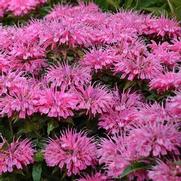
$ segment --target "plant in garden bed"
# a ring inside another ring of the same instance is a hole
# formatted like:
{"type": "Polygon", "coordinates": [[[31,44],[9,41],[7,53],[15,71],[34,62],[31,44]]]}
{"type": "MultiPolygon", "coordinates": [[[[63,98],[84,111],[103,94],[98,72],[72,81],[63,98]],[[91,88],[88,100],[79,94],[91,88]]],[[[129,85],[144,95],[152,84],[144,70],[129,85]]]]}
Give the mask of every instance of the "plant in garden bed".
{"type": "Polygon", "coordinates": [[[156,17],[131,11],[120,11],[116,13],[103,12],[93,3],[85,4],[81,2],[76,6],[58,4],[44,18],[37,20],[32,20],[21,26],[1,26],[0,37],[0,114],[1,118],[0,125],[1,138],[0,143],[0,180],[31,180],[35,181],[62,180],[98,181],[121,180],[128,180],[179,181],[181,177],[180,157],[181,133],[180,129],[181,111],[181,41],[181,27],[176,20],[163,17],[156,17]]]}

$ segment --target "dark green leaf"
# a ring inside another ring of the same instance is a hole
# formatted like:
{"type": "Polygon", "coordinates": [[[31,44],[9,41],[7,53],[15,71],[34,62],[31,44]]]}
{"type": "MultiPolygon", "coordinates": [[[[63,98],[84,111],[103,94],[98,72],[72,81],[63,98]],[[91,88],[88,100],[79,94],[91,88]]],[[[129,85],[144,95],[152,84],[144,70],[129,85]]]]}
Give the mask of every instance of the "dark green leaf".
{"type": "Polygon", "coordinates": [[[130,174],[131,173],[132,173],[139,170],[146,170],[150,168],[152,166],[150,165],[149,165],[143,162],[136,162],[132,164],[127,167],[120,176],[119,178],[122,178],[130,174]]]}
{"type": "Polygon", "coordinates": [[[42,169],[42,165],[40,164],[35,164],[33,167],[32,173],[33,181],[40,181],[41,177],[42,169]]]}

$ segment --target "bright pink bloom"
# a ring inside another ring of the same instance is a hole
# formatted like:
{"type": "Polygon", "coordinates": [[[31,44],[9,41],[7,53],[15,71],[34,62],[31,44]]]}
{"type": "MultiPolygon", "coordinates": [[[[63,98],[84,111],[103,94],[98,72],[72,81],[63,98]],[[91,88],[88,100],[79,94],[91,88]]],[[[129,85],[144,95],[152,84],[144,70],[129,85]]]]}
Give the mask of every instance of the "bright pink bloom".
{"type": "Polygon", "coordinates": [[[77,180],[80,181],[107,181],[107,177],[99,172],[98,172],[93,175],[86,175],[86,176],[79,179],[77,180]]]}
{"type": "Polygon", "coordinates": [[[77,94],[79,98],[79,102],[78,109],[82,109],[87,111],[87,114],[91,114],[95,116],[97,114],[102,114],[109,111],[110,109],[113,104],[113,97],[111,93],[105,86],[98,85],[94,86],[90,85],[88,87],[80,86],[77,90],[77,94]]]}
{"type": "Polygon", "coordinates": [[[166,120],[170,120],[168,119],[170,118],[167,112],[163,106],[158,104],[159,103],[156,103],[152,104],[144,104],[140,105],[140,109],[137,113],[137,121],[144,123],[142,124],[150,122],[152,123],[157,122],[161,122],[166,120]]]}
{"type": "Polygon", "coordinates": [[[174,72],[167,72],[163,74],[159,74],[154,78],[150,81],[149,86],[151,90],[157,90],[159,92],[163,92],[171,90],[177,90],[181,88],[181,72],[176,73],[174,72]]]}
{"type": "Polygon", "coordinates": [[[166,42],[157,45],[155,42],[151,42],[153,43],[149,46],[152,48],[152,52],[156,59],[157,58],[160,62],[161,63],[170,67],[172,67],[176,66],[179,61],[180,63],[181,55],[180,56],[179,52],[175,51],[172,50],[172,45],[166,42]]]}
{"type": "Polygon", "coordinates": [[[181,117],[181,92],[179,92],[175,95],[177,96],[171,97],[169,98],[166,104],[166,109],[168,112],[171,118],[178,119],[180,119],[181,117]]]}
{"type": "Polygon", "coordinates": [[[149,17],[145,19],[145,23],[147,27],[144,32],[144,34],[151,35],[155,35],[163,37],[165,36],[176,37],[180,35],[181,31],[181,29],[178,22],[175,20],[168,19],[164,17],[156,18],[150,18],[150,16],[147,16],[149,17]]]}
{"type": "Polygon", "coordinates": [[[99,124],[100,127],[105,129],[112,134],[118,133],[122,130],[126,129],[127,126],[134,121],[137,120],[138,108],[141,103],[140,101],[141,99],[139,95],[135,93],[126,92],[120,93],[120,96],[118,91],[116,91],[114,95],[115,104],[114,105],[112,109],[111,109],[106,113],[101,115],[100,119],[98,124],[99,124]]]}
{"type": "Polygon", "coordinates": [[[159,61],[153,56],[146,51],[145,45],[139,42],[135,42],[130,45],[128,45],[120,55],[120,57],[119,61],[115,63],[114,73],[120,73],[122,74],[121,78],[125,78],[128,77],[128,80],[133,80],[134,78],[145,79],[150,79],[156,76],[162,69],[162,68],[159,61]]]}
{"type": "Polygon", "coordinates": [[[67,175],[70,176],[74,174],[78,174],[83,170],[90,166],[94,165],[96,160],[96,147],[94,143],[92,138],[88,138],[86,133],[84,132],[77,132],[74,130],[68,130],[64,132],[63,132],[60,137],[54,140],[50,138],[49,142],[44,151],[44,154],[47,165],[53,167],[57,166],[61,168],[62,169],[65,167],[67,171],[67,175]]]}
{"type": "Polygon", "coordinates": [[[110,68],[110,67],[113,63],[117,57],[115,53],[117,52],[112,49],[104,49],[106,50],[102,49],[96,50],[93,49],[90,53],[86,53],[82,61],[81,62],[82,65],[86,67],[89,67],[96,71],[104,68],[110,68]]]}
{"type": "Polygon", "coordinates": [[[36,9],[37,6],[41,4],[46,2],[46,0],[7,0],[8,8],[7,6],[7,11],[13,12],[12,13],[16,16],[21,16],[28,13],[33,10],[36,9]]]}
{"type": "Polygon", "coordinates": [[[74,115],[73,110],[75,110],[78,104],[78,98],[76,94],[71,92],[57,91],[51,88],[47,88],[43,90],[38,92],[39,96],[39,98],[36,104],[37,106],[37,108],[41,114],[46,114],[50,117],[61,117],[66,118],[74,115]]]}
{"type": "Polygon", "coordinates": [[[59,87],[59,86],[63,89],[69,88],[68,89],[72,88],[72,86],[76,86],[75,87],[82,85],[87,84],[91,81],[91,77],[90,70],[89,68],[84,68],[78,65],[79,66],[73,65],[75,66],[71,66],[67,64],[63,64],[59,63],[58,65],[54,65],[49,68],[46,76],[45,77],[45,78],[49,84],[50,82],[52,86],[59,87]]]}
{"type": "Polygon", "coordinates": [[[15,71],[16,72],[12,72],[2,73],[2,74],[0,78],[0,95],[4,94],[2,93],[13,92],[17,92],[20,90],[18,89],[22,87],[22,85],[27,84],[27,81],[25,77],[23,77],[23,72],[19,72],[15,71]]]}
{"type": "Polygon", "coordinates": [[[17,169],[24,169],[22,168],[34,162],[33,157],[35,151],[32,147],[32,143],[27,139],[21,141],[20,140],[16,140],[9,144],[4,140],[3,144],[0,149],[0,176],[2,173],[11,172],[16,168],[17,169]]]}
{"type": "Polygon", "coordinates": [[[179,154],[179,152],[178,148],[180,147],[181,141],[181,132],[178,131],[177,126],[171,123],[159,123],[157,122],[153,123],[149,122],[147,123],[139,124],[133,127],[128,138],[128,141],[130,145],[130,149],[133,148],[140,156],[147,157],[153,155],[151,156],[156,156],[167,155],[170,151],[174,154],[179,154]]]}
{"type": "Polygon", "coordinates": [[[180,165],[170,161],[165,162],[161,161],[159,161],[157,165],[153,167],[151,171],[149,171],[148,175],[150,179],[152,179],[154,181],[180,181],[181,179],[181,167],[180,165]]]}
{"type": "MultiPolygon", "coordinates": [[[[105,166],[107,170],[107,175],[110,177],[116,178],[121,175],[125,168],[130,165],[132,161],[136,161],[138,158],[136,154],[132,154],[131,150],[129,149],[128,148],[128,144],[127,139],[121,136],[117,137],[113,137],[112,139],[103,139],[99,146],[100,146],[99,151],[98,149],[99,163],[101,164],[105,164],[105,166]]],[[[134,149],[133,147],[132,149],[134,149]]]]}
{"type": "MultiPolygon", "coordinates": [[[[2,116],[6,115],[9,117],[13,116],[15,113],[18,114],[19,118],[24,118],[27,116],[29,116],[38,111],[37,110],[36,104],[38,99],[38,87],[34,85],[29,84],[28,81],[26,84],[18,85],[22,82],[17,82],[17,86],[15,83],[14,87],[10,88],[13,89],[12,91],[8,92],[0,98],[0,108],[1,110],[0,115],[2,116]]],[[[11,85],[10,83],[10,86],[13,86],[13,84],[11,85]]]]}

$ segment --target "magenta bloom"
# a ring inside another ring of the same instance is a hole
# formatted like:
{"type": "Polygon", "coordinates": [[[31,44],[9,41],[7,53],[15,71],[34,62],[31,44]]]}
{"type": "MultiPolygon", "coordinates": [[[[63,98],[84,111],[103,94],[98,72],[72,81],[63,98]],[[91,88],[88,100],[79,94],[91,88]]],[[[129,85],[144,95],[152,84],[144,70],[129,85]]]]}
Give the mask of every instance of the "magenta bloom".
{"type": "Polygon", "coordinates": [[[171,20],[167,18],[163,17],[157,18],[151,18],[148,16],[149,17],[145,19],[145,23],[147,27],[145,31],[144,32],[145,34],[150,35],[155,35],[163,37],[167,35],[167,36],[172,37],[176,37],[180,35],[181,28],[180,27],[176,20],[171,20]]]}
{"type": "Polygon", "coordinates": [[[106,113],[101,115],[99,123],[98,123],[100,127],[106,129],[109,133],[113,134],[118,133],[122,130],[126,129],[129,124],[132,123],[137,120],[138,108],[141,103],[140,100],[141,99],[139,95],[135,93],[125,92],[124,92],[119,95],[119,92],[115,90],[114,99],[115,102],[113,108],[111,109],[106,113]]]}
{"type": "Polygon", "coordinates": [[[60,87],[59,86],[63,89],[69,89],[73,87],[71,86],[78,86],[82,85],[87,84],[91,81],[91,77],[90,70],[89,68],[84,68],[80,66],[71,66],[67,64],[60,64],[60,63],[57,65],[51,66],[48,70],[47,74],[45,78],[49,84],[50,82],[52,86],[60,87]]]}
{"type": "Polygon", "coordinates": [[[137,120],[141,123],[142,121],[143,125],[145,123],[147,124],[148,122],[155,123],[153,122],[158,122],[163,121],[171,119],[170,118],[167,112],[163,106],[158,104],[159,103],[156,103],[152,104],[142,104],[142,106],[140,106],[140,110],[139,111],[137,114],[137,120]]]}
{"type": "Polygon", "coordinates": [[[86,175],[86,176],[79,179],[77,180],[80,181],[107,181],[107,177],[99,172],[98,172],[93,175],[86,175]]]}
{"type": "Polygon", "coordinates": [[[94,145],[93,140],[92,138],[88,138],[86,133],[84,132],[78,132],[78,133],[74,130],[68,130],[64,132],[63,132],[60,137],[54,140],[50,138],[49,142],[44,151],[44,154],[47,165],[53,167],[57,166],[61,168],[62,169],[65,167],[67,171],[67,175],[70,176],[74,174],[78,174],[83,170],[90,166],[94,165],[96,160],[96,152],[97,154],[95,143],[94,145]]]}
{"type": "Polygon", "coordinates": [[[50,117],[61,117],[66,118],[74,115],[73,110],[75,110],[79,100],[76,94],[71,92],[57,91],[51,88],[46,88],[45,90],[39,91],[39,99],[36,104],[38,109],[40,113],[45,114],[46,114],[50,117]]]}
{"type": "Polygon", "coordinates": [[[140,156],[147,157],[151,155],[153,156],[157,156],[166,155],[170,152],[172,152],[172,154],[179,154],[179,152],[178,148],[180,147],[181,141],[181,134],[177,129],[176,125],[169,123],[166,124],[157,122],[153,123],[147,122],[149,123],[143,124],[138,125],[140,126],[134,126],[128,138],[129,146],[130,144],[130,149],[133,148],[140,156]]]}
{"type": "Polygon", "coordinates": [[[0,153],[0,176],[2,173],[11,172],[15,169],[23,169],[23,167],[33,163],[33,156],[35,151],[34,150],[32,147],[32,143],[27,139],[21,141],[19,140],[14,141],[10,144],[8,144],[4,139],[2,146],[1,144],[0,153]]]}
{"type": "Polygon", "coordinates": [[[110,67],[113,63],[117,57],[115,53],[117,52],[112,49],[108,49],[102,50],[104,49],[101,49],[97,50],[93,50],[90,52],[85,54],[85,55],[82,61],[81,60],[81,64],[85,67],[89,67],[96,71],[104,68],[110,68],[110,67]]]}
{"type": "Polygon", "coordinates": [[[180,119],[181,117],[181,92],[178,92],[175,97],[169,98],[166,104],[166,109],[171,117],[171,118],[180,119]]]}
{"type": "Polygon", "coordinates": [[[24,1],[20,0],[7,0],[8,8],[7,6],[7,11],[13,12],[12,13],[16,16],[20,16],[26,14],[30,11],[36,9],[37,6],[41,4],[46,2],[46,0],[22,0],[24,1]]]}
{"type": "MultiPolygon", "coordinates": [[[[128,149],[128,144],[127,139],[121,136],[117,136],[119,137],[114,137],[111,139],[103,139],[99,146],[100,146],[99,151],[98,149],[99,163],[101,164],[105,164],[106,170],[107,170],[107,174],[109,177],[116,178],[121,175],[121,174],[127,166],[131,164],[132,161],[136,161],[138,158],[136,154],[132,154],[131,149],[128,149]]],[[[131,148],[134,149],[134,147],[131,148]]]]}
{"type": "Polygon", "coordinates": [[[150,179],[152,179],[154,181],[180,181],[181,179],[181,175],[180,177],[181,171],[181,167],[180,165],[170,161],[165,162],[161,161],[159,161],[156,166],[153,167],[151,171],[149,171],[148,175],[150,179]]]}
{"type": "Polygon", "coordinates": [[[152,50],[153,56],[154,54],[155,58],[157,58],[160,62],[161,63],[169,67],[173,67],[176,66],[179,61],[180,63],[181,55],[179,53],[179,52],[171,50],[173,49],[171,44],[170,44],[166,42],[157,45],[155,42],[152,42],[152,44],[150,46],[152,50]]]}
{"type": "Polygon", "coordinates": [[[38,93],[38,88],[37,86],[27,83],[25,84],[24,84],[19,87],[15,87],[15,90],[12,91],[8,93],[0,98],[0,108],[1,110],[0,115],[2,116],[6,115],[9,117],[13,116],[14,114],[18,114],[19,118],[24,118],[31,115],[37,111],[36,105],[38,98],[37,91],[38,93]]]}
{"type": "Polygon", "coordinates": [[[97,114],[101,114],[109,111],[111,107],[113,104],[113,97],[110,91],[104,86],[97,85],[93,87],[91,84],[90,86],[86,87],[84,87],[82,86],[77,89],[77,94],[79,98],[79,102],[78,109],[82,109],[87,111],[87,114],[91,114],[95,116],[97,114]]]}
{"type": "Polygon", "coordinates": [[[158,90],[156,91],[160,92],[164,92],[169,90],[173,90],[177,89],[177,90],[181,88],[181,72],[176,73],[172,72],[167,72],[164,74],[158,74],[158,76],[154,78],[150,81],[150,85],[149,83],[150,89],[158,90]]]}
{"type": "Polygon", "coordinates": [[[139,42],[136,42],[126,47],[124,47],[125,49],[120,56],[120,57],[119,61],[115,63],[114,73],[120,73],[122,74],[121,78],[128,78],[128,80],[133,80],[134,78],[145,79],[150,79],[156,76],[162,69],[162,68],[159,61],[151,54],[148,53],[145,48],[145,47],[146,46],[139,42]]]}
{"type": "Polygon", "coordinates": [[[0,78],[0,95],[2,95],[4,93],[11,92],[15,92],[19,91],[19,88],[23,87],[21,86],[27,84],[27,81],[25,77],[23,77],[23,72],[19,72],[15,71],[16,72],[12,72],[2,73],[2,74],[0,78]]]}

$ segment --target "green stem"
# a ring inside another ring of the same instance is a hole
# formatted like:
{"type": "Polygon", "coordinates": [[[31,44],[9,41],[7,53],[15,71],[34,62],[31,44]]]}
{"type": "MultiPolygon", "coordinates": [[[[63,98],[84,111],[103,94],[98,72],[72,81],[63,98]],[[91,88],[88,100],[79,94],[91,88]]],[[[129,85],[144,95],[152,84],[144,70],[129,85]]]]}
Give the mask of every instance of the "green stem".
{"type": "Polygon", "coordinates": [[[13,133],[12,121],[13,120],[9,119],[9,127],[11,135],[12,139],[13,138],[14,132],[13,133]]]}

